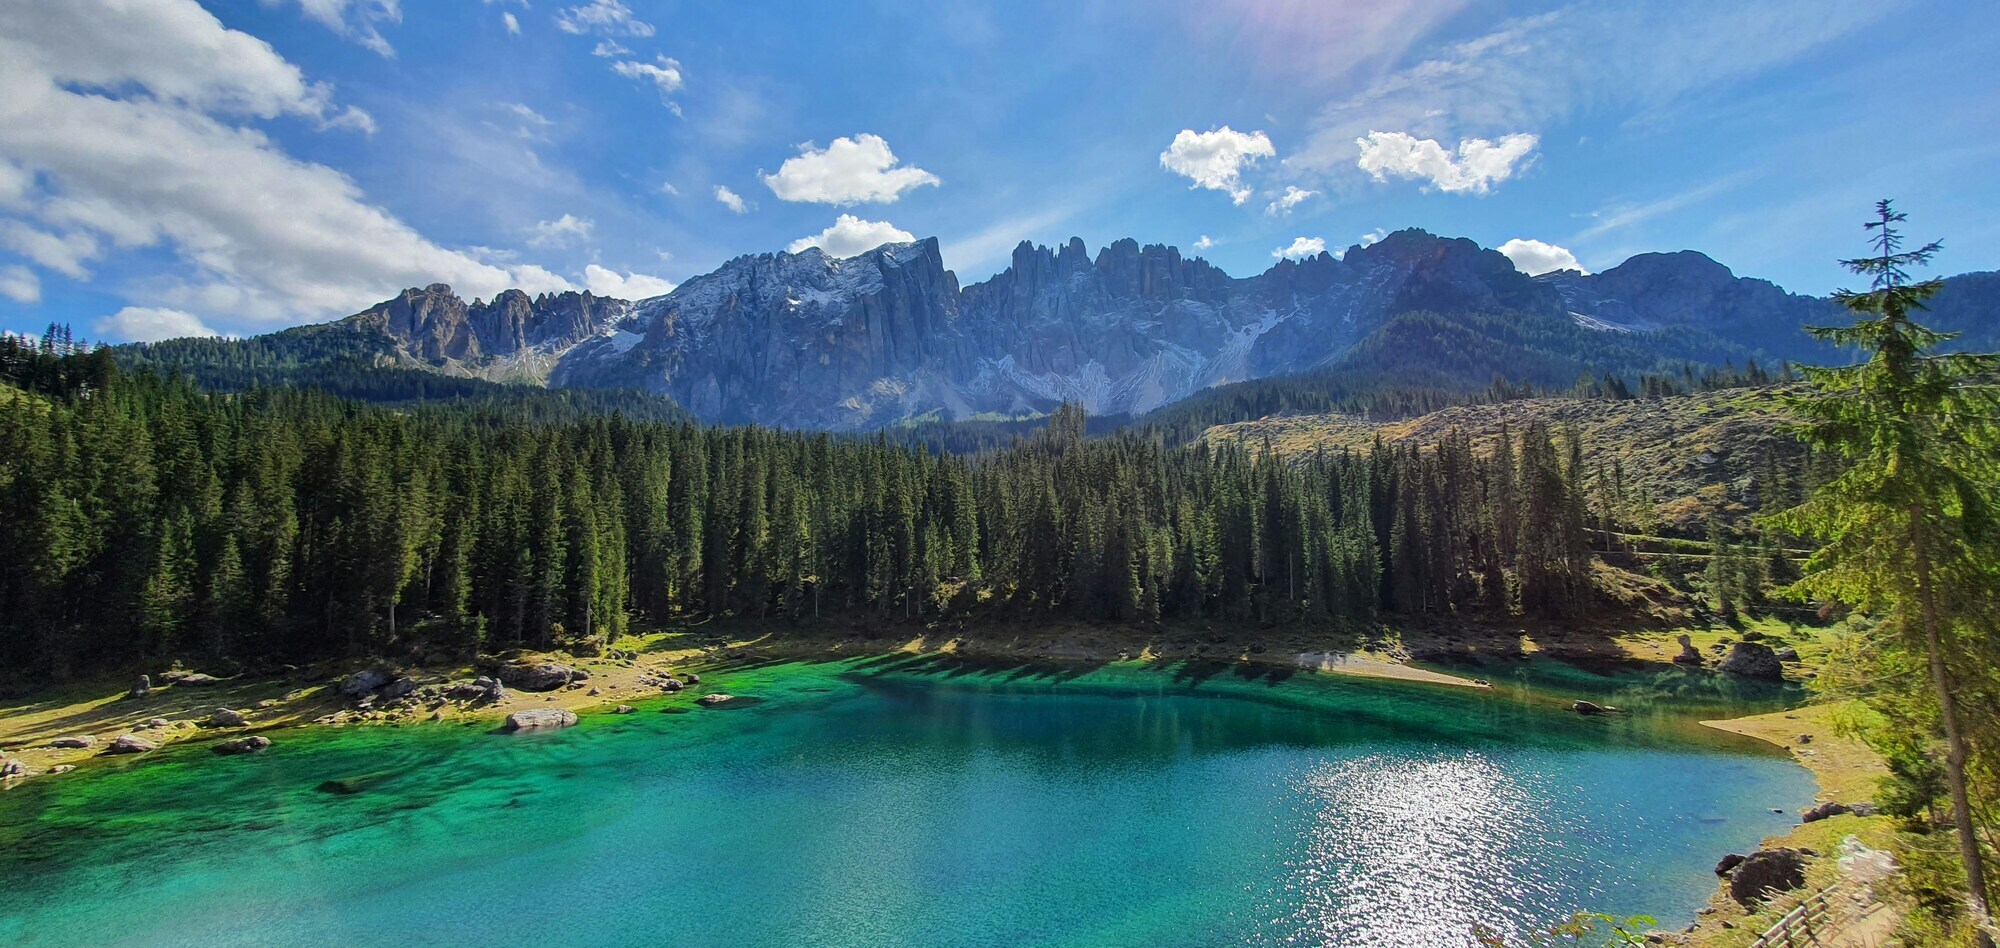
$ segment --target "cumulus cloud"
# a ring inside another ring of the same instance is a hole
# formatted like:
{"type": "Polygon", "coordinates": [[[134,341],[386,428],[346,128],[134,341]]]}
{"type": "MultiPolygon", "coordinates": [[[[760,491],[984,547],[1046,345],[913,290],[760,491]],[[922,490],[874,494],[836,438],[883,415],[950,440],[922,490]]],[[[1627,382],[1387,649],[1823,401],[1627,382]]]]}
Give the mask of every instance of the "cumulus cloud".
{"type": "Polygon", "coordinates": [[[592,55],[601,58],[615,58],[632,54],[632,50],[612,39],[606,39],[598,42],[592,50],[592,55]]]}
{"type": "Polygon", "coordinates": [[[589,3],[568,8],[559,12],[555,19],[556,26],[565,32],[578,35],[597,34],[610,36],[623,35],[643,38],[653,36],[656,31],[652,25],[634,17],[631,10],[619,0],[593,0],[589,3]]]}
{"type": "Polygon", "coordinates": [[[112,315],[96,320],[92,329],[101,336],[123,341],[138,342],[155,342],[168,339],[191,337],[214,337],[220,335],[191,313],[166,308],[127,306],[112,315]]]}
{"type": "Polygon", "coordinates": [[[726,186],[717,185],[714,190],[715,199],[735,214],[747,213],[748,208],[743,198],[726,186]]]}
{"type": "Polygon", "coordinates": [[[37,275],[25,266],[14,265],[0,268],[0,295],[20,303],[35,303],[41,299],[40,281],[37,275]]]}
{"type": "Polygon", "coordinates": [[[61,4],[0,4],[0,240],[33,265],[83,280],[107,254],[162,250],[178,259],[166,272],[138,276],[148,304],[196,314],[201,318],[287,324],[353,312],[402,287],[444,280],[470,295],[490,295],[518,282],[509,270],[434,244],[367,198],[352,180],[331,168],[295,159],[248,121],[291,115],[328,128],[368,128],[364,114],[334,105],[331,87],[310,81],[262,40],[225,27],[194,0],[70,0],[61,4]]]}
{"type": "Polygon", "coordinates": [[[595,225],[593,221],[566,213],[557,219],[540,221],[534,225],[532,235],[529,240],[530,245],[540,247],[562,247],[578,241],[588,241],[595,225]]]}
{"type": "Polygon", "coordinates": [[[850,137],[835,138],[825,149],[817,149],[811,142],[800,146],[800,155],[786,160],[775,174],[760,175],[761,179],[780,200],[849,206],[864,203],[894,203],[903,192],[921,186],[942,184],[937,176],[914,166],[897,167],[899,160],[882,137],[865,133],[850,137]]]}
{"type": "Polygon", "coordinates": [[[1215,246],[1215,242],[1206,234],[1202,234],[1192,245],[1192,249],[1199,251],[1209,249],[1215,246]]]}
{"type": "MultiPolygon", "coordinates": [[[[300,6],[307,17],[385,57],[393,57],[394,49],[380,33],[377,25],[381,23],[401,23],[400,0],[298,0],[300,6]]],[[[283,0],[262,0],[265,6],[277,6],[283,0]]]]}
{"type": "Polygon", "coordinates": [[[1583,270],[1572,251],[1539,240],[1516,238],[1507,241],[1497,248],[1498,252],[1509,258],[1519,270],[1531,276],[1561,270],[1583,270]]]}
{"type": "Polygon", "coordinates": [[[1315,256],[1326,251],[1324,238],[1296,237],[1288,246],[1277,248],[1271,253],[1274,258],[1297,260],[1315,256]]]}
{"type": "Polygon", "coordinates": [[[1261,158],[1275,156],[1275,148],[1264,132],[1240,133],[1226,126],[1206,132],[1198,132],[1188,129],[1181,130],[1159,158],[1162,168],[1193,180],[1191,187],[1227,192],[1237,206],[1244,203],[1253,191],[1241,183],[1241,171],[1261,158]]]}
{"type": "Polygon", "coordinates": [[[1444,192],[1484,194],[1513,175],[1517,166],[1532,153],[1539,141],[1538,135],[1522,133],[1506,135],[1496,142],[1475,138],[1461,140],[1455,151],[1449,151],[1434,139],[1418,139],[1406,133],[1373,131],[1355,141],[1360,150],[1356,165],[1378,181],[1387,181],[1389,175],[1426,180],[1444,192]]]}
{"type": "Polygon", "coordinates": [[[650,83],[656,88],[665,104],[676,114],[680,114],[680,108],[669,96],[684,85],[679,61],[663,56],[656,56],[655,62],[647,63],[634,60],[619,60],[613,64],[612,69],[618,75],[637,81],[650,83]]]}
{"type": "Polygon", "coordinates": [[[1267,205],[1266,210],[1267,215],[1277,216],[1289,214],[1294,207],[1310,198],[1319,195],[1320,191],[1303,189],[1288,185],[1283,193],[1267,205]]]}
{"type": "Polygon", "coordinates": [[[673,282],[658,277],[636,273],[621,275],[614,271],[591,263],[584,270],[584,285],[589,292],[601,296],[630,300],[642,300],[671,293],[675,286],[673,282]]]}
{"type": "Polygon", "coordinates": [[[791,253],[799,253],[811,247],[818,247],[830,256],[838,258],[852,257],[888,243],[902,243],[914,240],[914,235],[887,222],[863,220],[849,214],[840,214],[834,224],[818,234],[795,240],[785,248],[791,253]]]}

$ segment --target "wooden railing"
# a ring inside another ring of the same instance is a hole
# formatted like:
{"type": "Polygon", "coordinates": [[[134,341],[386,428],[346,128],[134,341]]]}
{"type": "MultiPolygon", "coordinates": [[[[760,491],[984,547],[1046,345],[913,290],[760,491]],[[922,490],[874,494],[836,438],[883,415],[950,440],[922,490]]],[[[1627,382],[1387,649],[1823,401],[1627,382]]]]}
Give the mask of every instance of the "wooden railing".
{"type": "Polygon", "coordinates": [[[1825,944],[1823,939],[1838,933],[1840,921],[1835,898],[1840,887],[1837,883],[1806,898],[1784,915],[1780,920],[1751,943],[1750,948],[1803,948],[1825,944]]]}

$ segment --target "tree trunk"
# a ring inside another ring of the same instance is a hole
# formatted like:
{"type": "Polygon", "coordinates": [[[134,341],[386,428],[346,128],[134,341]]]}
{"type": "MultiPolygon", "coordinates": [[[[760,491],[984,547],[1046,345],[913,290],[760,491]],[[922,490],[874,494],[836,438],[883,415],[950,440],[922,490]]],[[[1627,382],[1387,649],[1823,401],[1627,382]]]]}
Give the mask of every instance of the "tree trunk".
{"type": "Polygon", "coordinates": [[[1947,746],[1946,771],[1960,853],[1967,876],[1968,912],[1974,924],[1981,929],[1974,942],[1982,948],[1993,948],[1994,941],[1983,929],[1992,922],[1987,903],[1983,862],[1974,825],[1965,776],[1967,749],[1959,722],[1957,705],[1943,655],[1935,597],[1924,539],[1921,507],[1912,506],[1910,512],[1915,568],[1931,679],[1940,703],[1941,718],[1947,746]]]}

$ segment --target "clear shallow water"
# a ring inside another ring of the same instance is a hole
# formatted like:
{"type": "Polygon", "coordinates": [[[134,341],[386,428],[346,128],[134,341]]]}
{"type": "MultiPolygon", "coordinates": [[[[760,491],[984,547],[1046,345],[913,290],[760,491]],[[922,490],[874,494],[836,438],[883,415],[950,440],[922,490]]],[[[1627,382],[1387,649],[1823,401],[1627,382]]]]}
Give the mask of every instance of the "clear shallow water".
{"type": "Polygon", "coordinates": [[[195,746],[28,785],[0,796],[0,938],[24,944],[270,945],[379,943],[617,945],[673,939],[691,944],[1464,945],[1475,921],[1505,932],[1562,918],[1575,908],[1658,915],[1663,924],[1684,925],[1713,889],[1712,862],[1792,823],[1768,810],[1811,800],[1811,777],[1785,759],[1656,707],[1626,717],[1581,719],[1523,688],[1484,692],[1309,676],[1283,681],[1124,668],[1003,669],[883,660],[739,669],[703,678],[762,702],[739,710],[592,716],[566,732],[519,736],[442,726],[275,733],[278,746],[254,758],[218,758],[195,746]],[[350,796],[315,789],[338,778],[364,787],[350,796]]]}

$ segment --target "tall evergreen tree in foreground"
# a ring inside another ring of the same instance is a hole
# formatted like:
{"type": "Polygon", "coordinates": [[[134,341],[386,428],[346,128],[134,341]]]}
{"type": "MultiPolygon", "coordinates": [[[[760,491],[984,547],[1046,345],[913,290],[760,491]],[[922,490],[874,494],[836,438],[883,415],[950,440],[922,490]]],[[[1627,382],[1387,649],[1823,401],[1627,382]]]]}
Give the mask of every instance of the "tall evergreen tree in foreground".
{"type": "Polygon", "coordinates": [[[1942,280],[1910,281],[1909,270],[1928,262],[1941,246],[1934,242],[1906,251],[1898,226],[1906,218],[1883,200],[1868,225],[1876,255],[1842,262],[1871,283],[1868,291],[1840,291],[1835,298],[1859,318],[1850,326],[1808,328],[1812,336],[1867,353],[1867,362],[1844,368],[1806,368],[1808,390],[1790,403],[1805,421],[1798,433],[1813,448],[1835,452],[1851,465],[1800,505],[1770,518],[1778,529],[1824,541],[1794,589],[1878,614],[1888,638],[1882,650],[1922,659],[1935,700],[1945,776],[1966,884],[1966,907],[1974,926],[1991,925],[1984,861],[1967,774],[1983,775],[1983,787],[1997,786],[1992,747],[1975,748],[1966,714],[1991,715],[1996,704],[1995,589],[2000,579],[2000,552],[1995,531],[1996,485],[2000,485],[2000,437],[1995,436],[2000,394],[1993,383],[2000,355],[1936,354],[1935,349],[1952,336],[1928,329],[1911,319],[1942,286],[1942,280]]]}

